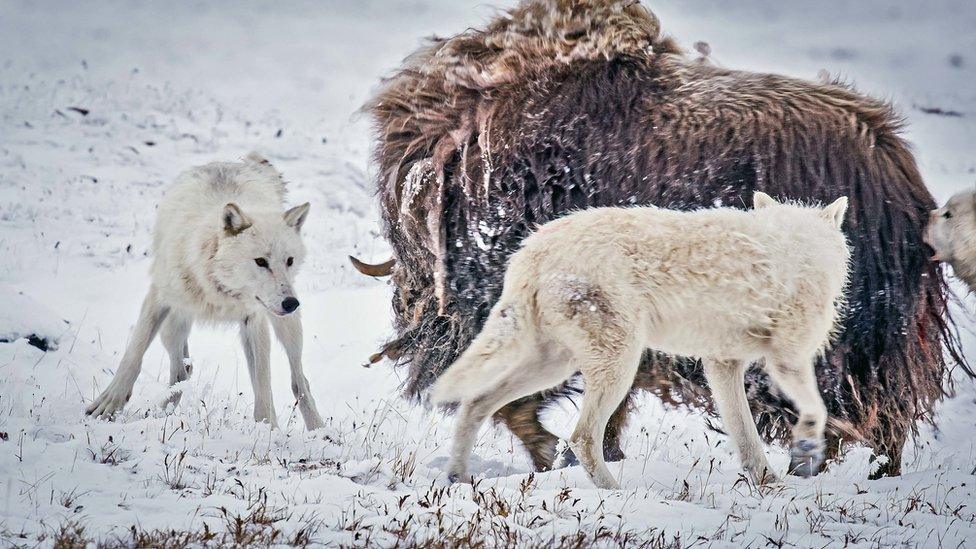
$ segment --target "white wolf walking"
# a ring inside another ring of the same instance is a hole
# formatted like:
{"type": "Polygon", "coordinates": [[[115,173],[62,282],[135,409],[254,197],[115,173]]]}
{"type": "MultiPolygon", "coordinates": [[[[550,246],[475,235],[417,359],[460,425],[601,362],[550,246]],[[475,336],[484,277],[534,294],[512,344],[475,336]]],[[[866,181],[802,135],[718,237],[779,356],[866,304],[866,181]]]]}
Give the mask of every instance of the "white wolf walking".
{"type": "Polygon", "coordinates": [[[763,193],[756,193],[752,212],[726,208],[684,212],[647,208],[600,208],[575,213],[541,226],[510,259],[502,294],[477,338],[436,383],[432,396],[434,403],[460,402],[449,474],[451,480],[466,480],[468,458],[481,423],[501,406],[524,396],[556,386],[580,371],[586,383],[581,413],[569,443],[594,483],[604,489],[618,486],[605,463],[601,445],[608,420],[631,386],[643,351],[648,348],[671,354],[701,358],[723,422],[749,475],[758,482],[775,480],[749,410],[743,374],[750,363],[764,358],[767,374],[796,405],[800,416],[794,428],[791,469],[799,475],[813,475],[822,461],[826,410],[816,384],[813,361],[829,342],[847,278],[849,248],[840,229],[848,199],[842,197],[824,209],[779,203],[763,193]]]}
{"type": "MultiPolygon", "coordinates": [[[[308,430],[323,426],[302,367],[303,332],[292,282],[306,252],[299,233],[310,209],[308,202],[281,213],[287,186],[279,173],[266,159],[253,152],[240,163],[213,163],[190,169],[179,176],[159,205],[154,234],[154,260],[151,272],[151,286],[143,303],[140,316],[114,379],[86,411],[93,416],[109,416],[120,410],[131,396],[144,353],[158,331],[170,359],[170,384],[175,384],[188,378],[191,372],[187,340],[194,320],[238,323],[254,394],[254,420],[277,424],[270,386],[270,344],[268,319],[286,351],[291,366],[292,388],[308,430]]],[[[181,396],[177,391],[168,401],[175,404],[181,396]]]]}

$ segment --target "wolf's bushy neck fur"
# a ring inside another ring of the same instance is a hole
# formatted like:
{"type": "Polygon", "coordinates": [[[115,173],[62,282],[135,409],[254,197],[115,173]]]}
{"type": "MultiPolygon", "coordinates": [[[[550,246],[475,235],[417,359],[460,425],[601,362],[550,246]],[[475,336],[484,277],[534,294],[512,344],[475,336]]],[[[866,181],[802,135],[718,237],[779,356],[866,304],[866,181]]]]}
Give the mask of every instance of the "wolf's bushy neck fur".
{"type": "Polygon", "coordinates": [[[949,263],[953,269],[953,273],[967,285],[971,292],[976,292],[976,249],[966,258],[954,258],[949,263]]]}

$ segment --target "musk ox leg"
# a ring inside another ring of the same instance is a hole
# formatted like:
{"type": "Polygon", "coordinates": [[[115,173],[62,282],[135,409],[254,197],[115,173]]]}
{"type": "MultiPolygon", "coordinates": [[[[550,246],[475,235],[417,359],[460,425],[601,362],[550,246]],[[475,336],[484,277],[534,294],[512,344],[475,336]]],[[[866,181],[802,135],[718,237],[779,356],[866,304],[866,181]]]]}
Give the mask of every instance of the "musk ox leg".
{"type": "MultiPolygon", "coordinates": [[[[540,414],[554,396],[548,398],[541,392],[510,403],[503,407],[495,414],[494,419],[502,423],[518,438],[529,453],[535,469],[540,472],[552,470],[557,467],[578,465],[579,461],[572,449],[566,447],[557,455],[556,450],[560,439],[545,428],[541,423],[540,414]]],[[[625,426],[629,416],[634,389],[628,394],[609,420],[604,441],[604,457],[607,462],[616,462],[624,459],[625,455],[620,446],[620,434],[625,426]]]]}
{"type": "Polygon", "coordinates": [[[798,419],[793,429],[793,439],[789,472],[799,476],[808,477],[815,475],[824,460],[824,433],[827,416],[826,409],[817,385],[812,358],[792,361],[779,361],[767,359],[766,370],[776,385],[794,404],[798,411],[798,419]]]}
{"type": "MultiPolygon", "coordinates": [[[[903,455],[903,450],[908,438],[909,428],[905,424],[898,427],[892,426],[881,440],[863,440],[872,447],[876,455],[883,455],[886,459],[885,463],[881,464],[875,472],[869,475],[869,479],[876,480],[880,478],[897,476],[901,475],[901,470],[903,455]]],[[[844,445],[849,443],[853,440],[840,433],[832,432],[828,429],[825,435],[826,439],[824,457],[825,463],[840,459],[843,453],[844,445]]]]}
{"type": "Polygon", "coordinates": [[[632,389],[624,398],[611,417],[607,426],[603,445],[604,457],[607,462],[614,462],[621,461],[626,457],[620,446],[620,435],[628,420],[631,409],[632,402],[636,389],[632,389]]]}
{"type": "Polygon", "coordinates": [[[888,459],[886,463],[882,464],[874,474],[869,478],[876,479],[886,477],[899,476],[901,472],[903,449],[907,439],[907,429],[896,434],[894,433],[889,434],[885,441],[876,449],[877,453],[885,455],[888,459]]]}
{"type": "Polygon", "coordinates": [[[623,350],[615,356],[611,355],[604,359],[593,359],[588,363],[583,363],[581,369],[586,385],[580,417],[570,439],[570,444],[593,483],[599,488],[608,489],[619,489],[619,484],[606,465],[602,449],[608,423],[611,417],[621,404],[632,387],[639,363],[641,352],[639,348],[623,350]]]}
{"type": "Polygon", "coordinates": [[[561,365],[553,365],[550,361],[540,360],[543,356],[529,356],[514,364],[499,378],[477,396],[462,402],[458,413],[448,475],[450,482],[470,481],[467,469],[468,459],[474,444],[477,433],[482,423],[505,404],[556,386],[565,381],[573,373],[561,365]]]}
{"type": "Polygon", "coordinates": [[[537,393],[504,405],[494,416],[495,420],[504,424],[521,442],[530,455],[534,468],[538,471],[548,471],[554,467],[556,458],[556,448],[559,440],[557,436],[545,429],[540,420],[540,413],[546,404],[547,398],[541,393],[537,393]]]}
{"type": "Polygon", "coordinates": [[[742,465],[753,481],[759,484],[778,481],[775,475],[772,471],[765,456],[764,448],[750,410],[745,389],[745,373],[748,366],[740,361],[720,361],[702,360],[705,376],[722,420],[724,428],[734,443],[742,465]]]}

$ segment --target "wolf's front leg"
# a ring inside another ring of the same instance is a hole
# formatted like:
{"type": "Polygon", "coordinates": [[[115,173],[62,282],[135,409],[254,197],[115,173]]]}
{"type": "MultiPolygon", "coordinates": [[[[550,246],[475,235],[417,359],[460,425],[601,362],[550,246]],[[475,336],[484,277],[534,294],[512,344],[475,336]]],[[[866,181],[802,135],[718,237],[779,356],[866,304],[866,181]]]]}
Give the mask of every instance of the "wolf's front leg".
{"type": "MultiPolygon", "coordinates": [[[[192,317],[173,311],[163,323],[160,338],[170,358],[170,387],[188,379],[192,371],[192,367],[189,358],[188,339],[192,326],[193,321],[192,317]]],[[[170,404],[174,406],[179,403],[182,391],[174,391],[166,401],[163,406],[170,404]]]]}
{"type": "Polygon", "coordinates": [[[271,317],[271,323],[276,335],[284,347],[290,363],[292,390],[308,430],[313,430],[323,427],[324,423],[318,411],[307,380],[304,374],[302,365],[303,333],[300,314],[296,312],[284,317],[271,317]]]}
{"type": "Polygon", "coordinates": [[[824,436],[827,414],[817,383],[814,367],[814,360],[811,356],[792,360],[776,361],[767,360],[766,369],[773,381],[794,404],[800,414],[793,430],[793,442],[789,472],[798,476],[809,477],[817,474],[824,460],[824,451],[825,447],[824,436]]]}
{"type": "Polygon", "coordinates": [[[100,416],[110,416],[122,409],[131,396],[134,384],[141,370],[143,356],[169,312],[169,308],[159,303],[156,289],[152,286],[143,302],[139,318],[115,376],[107,387],[86,410],[87,415],[100,416]]]}
{"type": "Polygon", "coordinates": [[[748,365],[740,361],[718,361],[706,359],[702,361],[706,377],[725,429],[736,448],[740,461],[752,480],[758,484],[775,482],[779,480],[768,463],[760,436],[750,410],[744,383],[744,377],[748,365]]]}
{"type": "Polygon", "coordinates": [[[251,315],[244,320],[241,325],[241,336],[242,342],[254,393],[254,419],[258,422],[267,422],[276,428],[277,422],[272,397],[270,375],[270,340],[268,327],[265,318],[260,315],[251,315]]]}
{"type": "Polygon", "coordinates": [[[606,465],[603,449],[607,425],[611,417],[624,400],[632,387],[639,363],[642,350],[638,345],[629,345],[620,350],[603,350],[589,353],[581,363],[580,369],[586,383],[580,415],[569,442],[585,471],[597,488],[606,489],[619,489],[619,483],[606,465]]]}

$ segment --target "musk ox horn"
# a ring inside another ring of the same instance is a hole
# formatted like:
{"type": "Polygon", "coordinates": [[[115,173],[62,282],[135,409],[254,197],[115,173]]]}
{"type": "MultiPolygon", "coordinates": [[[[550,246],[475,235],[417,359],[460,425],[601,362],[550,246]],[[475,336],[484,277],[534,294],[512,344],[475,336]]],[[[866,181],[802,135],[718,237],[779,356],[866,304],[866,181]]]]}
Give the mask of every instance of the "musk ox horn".
{"type": "Polygon", "coordinates": [[[349,260],[357,271],[367,276],[380,277],[390,276],[395,262],[395,258],[391,258],[383,263],[375,264],[368,264],[350,255],[349,260]]]}

